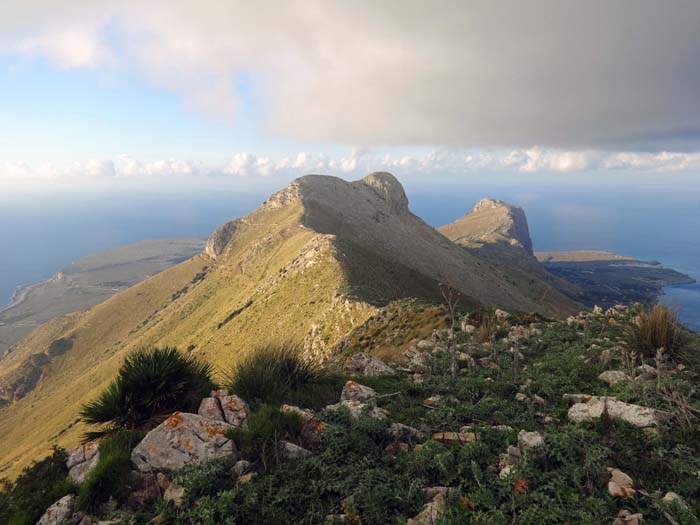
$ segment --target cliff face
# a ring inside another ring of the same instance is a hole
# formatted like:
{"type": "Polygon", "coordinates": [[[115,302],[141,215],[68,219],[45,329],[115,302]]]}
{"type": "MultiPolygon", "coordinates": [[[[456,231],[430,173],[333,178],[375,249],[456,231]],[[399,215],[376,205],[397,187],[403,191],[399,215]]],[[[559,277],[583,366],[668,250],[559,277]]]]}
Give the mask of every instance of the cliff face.
{"type": "Polygon", "coordinates": [[[472,211],[450,224],[443,226],[439,230],[449,238],[455,242],[463,245],[476,247],[488,244],[501,243],[521,248],[529,255],[533,256],[533,249],[526,216],[522,208],[507,203],[501,200],[483,198],[475,205],[472,211]]]}

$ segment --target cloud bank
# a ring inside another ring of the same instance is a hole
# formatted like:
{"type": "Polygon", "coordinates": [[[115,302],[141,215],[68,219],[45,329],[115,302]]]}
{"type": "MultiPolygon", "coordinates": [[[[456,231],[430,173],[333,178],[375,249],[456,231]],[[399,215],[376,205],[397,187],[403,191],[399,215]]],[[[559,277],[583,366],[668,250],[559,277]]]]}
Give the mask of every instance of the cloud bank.
{"type": "Polygon", "coordinates": [[[598,172],[664,173],[700,171],[700,153],[632,153],[626,152],[602,153],[595,151],[544,150],[539,148],[485,151],[447,149],[435,150],[423,154],[381,153],[355,148],[348,155],[335,157],[304,152],[278,157],[256,155],[247,151],[233,154],[228,162],[213,164],[173,159],[153,161],[141,161],[124,155],[115,160],[93,160],[61,166],[50,164],[33,165],[29,163],[0,163],[0,182],[15,182],[111,179],[125,179],[132,180],[162,178],[230,177],[243,178],[283,177],[290,178],[312,173],[357,178],[373,171],[388,171],[404,176],[467,176],[471,174],[565,173],[598,172]]]}
{"type": "MultiPolygon", "coordinates": [[[[233,120],[252,88],[241,88],[241,77],[251,81],[256,95],[264,98],[267,127],[277,134],[299,140],[373,145],[384,144],[448,145],[465,148],[504,148],[649,152],[648,160],[618,158],[616,166],[659,162],[658,151],[700,151],[700,37],[700,3],[694,0],[675,0],[671,4],[654,0],[534,0],[529,2],[492,0],[426,2],[415,0],[359,1],[309,0],[270,1],[170,0],[95,2],[33,0],[4,6],[0,29],[0,47],[19,53],[42,56],[62,68],[124,68],[138,72],[157,84],[180,93],[187,105],[218,117],[233,120]]],[[[511,161],[528,169],[578,169],[590,160],[576,152],[568,156],[532,154],[511,161]]],[[[230,170],[275,171],[267,160],[232,159],[230,170]]],[[[683,161],[669,158],[669,166],[683,161]]]]}

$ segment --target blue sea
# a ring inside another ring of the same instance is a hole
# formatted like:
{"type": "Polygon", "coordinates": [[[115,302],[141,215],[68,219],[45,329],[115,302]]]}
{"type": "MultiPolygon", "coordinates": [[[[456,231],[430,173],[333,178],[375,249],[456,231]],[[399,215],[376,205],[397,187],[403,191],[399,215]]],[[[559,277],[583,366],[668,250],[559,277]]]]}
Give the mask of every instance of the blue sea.
{"type": "MultiPolygon", "coordinates": [[[[525,208],[535,250],[601,249],[659,262],[700,280],[700,176],[662,174],[639,176],[594,173],[577,175],[472,175],[437,177],[398,176],[406,188],[412,211],[434,226],[445,224],[466,213],[482,197],[500,198],[525,208]]],[[[0,190],[0,304],[8,303],[16,287],[45,279],[70,262],[88,254],[144,239],[183,236],[207,236],[223,222],[251,211],[261,204],[271,192],[287,185],[287,180],[275,178],[256,181],[212,178],[195,181],[127,186],[123,181],[77,189],[57,186],[50,189],[0,190]]],[[[662,300],[677,309],[683,321],[695,330],[700,330],[700,284],[667,287],[662,300]]]]}

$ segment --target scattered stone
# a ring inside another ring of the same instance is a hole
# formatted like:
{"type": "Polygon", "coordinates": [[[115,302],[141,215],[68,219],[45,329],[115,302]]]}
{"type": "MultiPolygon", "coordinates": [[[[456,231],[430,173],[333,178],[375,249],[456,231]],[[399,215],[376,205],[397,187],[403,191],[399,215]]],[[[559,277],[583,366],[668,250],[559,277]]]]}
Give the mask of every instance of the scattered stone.
{"type": "Polygon", "coordinates": [[[546,404],[546,400],[540,396],[536,394],[535,394],[531,396],[531,399],[533,403],[541,406],[546,404]]]}
{"type": "Polygon", "coordinates": [[[377,419],[387,419],[389,415],[388,411],[382,408],[376,406],[372,403],[364,403],[357,401],[342,401],[339,403],[327,406],[325,410],[336,410],[342,408],[347,408],[349,411],[352,418],[357,420],[364,411],[369,417],[377,419]]]}
{"type": "Polygon", "coordinates": [[[239,477],[246,473],[250,469],[252,465],[249,461],[243,460],[238,460],[234,465],[232,469],[234,473],[239,477]]]}
{"type": "Polygon", "coordinates": [[[282,412],[289,413],[295,413],[300,416],[304,423],[302,430],[302,436],[306,441],[313,442],[325,426],[326,423],[317,418],[311,410],[305,409],[291,405],[283,404],[280,409],[282,412]]]}
{"type": "Polygon", "coordinates": [[[69,470],[68,474],[71,480],[78,484],[83,483],[89,473],[95,466],[99,459],[99,444],[95,442],[89,442],[69,451],[66,465],[69,470]]]}
{"type": "Polygon", "coordinates": [[[37,523],[37,525],[62,525],[67,524],[69,519],[72,517],[75,503],[75,495],[69,494],[60,499],[50,506],[42,516],[37,523]]]}
{"type": "Polygon", "coordinates": [[[438,395],[433,395],[423,401],[423,405],[429,407],[433,408],[436,407],[442,403],[442,396],[438,395]]]}
{"type": "Polygon", "coordinates": [[[606,383],[610,386],[612,386],[620,382],[626,381],[630,379],[630,378],[625,372],[617,370],[609,370],[601,373],[598,377],[598,379],[606,383]]]}
{"type": "Polygon", "coordinates": [[[603,310],[600,306],[596,305],[595,305],[592,311],[593,315],[600,316],[604,315],[604,311],[603,310]]]}
{"type": "Polygon", "coordinates": [[[517,392],[515,396],[515,400],[519,402],[525,402],[528,400],[528,396],[525,394],[521,392],[517,392]]]}
{"type": "Polygon", "coordinates": [[[668,505],[675,503],[679,504],[682,507],[687,508],[687,505],[681,496],[674,492],[668,491],[662,498],[662,502],[668,505]]]}
{"type": "MultiPolygon", "coordinates": [[[[432,357],[431,354],[426,351],[421,351],[420,347],[416,348],[411,348],[405,351],[402,355],[405,361],[408,371],[416,373],[428,373],[430,370],[430,365],[432,357]]],[[[427,341],[421,341],[419,344],[424,342],[427,343],[427,341]]]]}
{"type": "Polygon", "coordinates": [[[437,432],[432,435],[431,440],[447,444],[459,443],[460,444],[466,444],[475,441],[479,438],[479,434],[472,432],[437,432]]]}
{"type": "Polygon", "coordinates": [[[165,491],[163,495],[163,500],[171,503],[176,507],[180,508],[184,500],[185,492],[185,488],[175,483],[171,483],[165,491]]]}
{"type": "Polygon", "coordinates": [[[529,432],[522,429],[518,434],[518,446],[521,452],[525,452],[531,449],[535,449],[544,445],[544,440],[540,433],[535,431],[533,432],[529,432]]]}
{"type": "Polygon", "coordinates": [[[131,456],[132,462],[141,472],[168,471],[175,470],[189,464],[201,464],[217,458],[235,455],[235,447],[232,441],[224,435],[226,430],[233,427],[225,422],[208,419],[196,414],[176,412],[157,427],[149,432],[144,438],[134,449],[131,456]]]}
{"type": "Polygon", "coordinates": [[[293,443],[286,441],[281,441],[280,446],[280,454],[283,459],[290,460],[295,460],[302,459],[308,457],[312,455],[311,451],[293,443]]]}
{"type": "Polygon", "coordinates": [[[633,480],[627,474],[616,468],[609,468],[607,469],[611,476],[611,477],[608,483],[608,491],[611,496],[616,497],[621,497],[627,499],[632,498],[636,495],[636,491],[633,486],[633,480]]]}
{"type": "Polygon", "coordinates": [[[391,374],[395,374],[395,370],[380,360],[369,355],[368,354],[360,353],[347,358],[345,361],[343,369],[345,373],[350,375],[375,376],[391,374]]]}
{"type": "Polygon", "coordinates": [[[625,421],[630,424],[639,428],[646,428],[653,427],[670,418],[670,414],[653,408],[622,402],[613,397],[604,397],[592,396],[586,403],[577,403],[570,407],[568,414],[568,419],[574,422],[592,421],[601,417],[606,410],[611,418],[625,421]]]}
{"type": "Polygon", "coordinates": [[[470,324],[467,320],[463,320],[461,324],[461,330],[466,333],[470,334],[474,332],[476,330],[476,326],[470,324]]]}
{"type": "Polygon", "coordinates": [[[211,397],[202,399],[198,410],[198,414],[208,419],[216,420],[221,421],[225,421],[224,416],[219,399],[214,397],[211,397]]]}
{"type": "Polygon", "coordinates": [[[256,476],[256,472],[250,472],[248,473],[243,475],[239,477],[237,483],[241,485],[245,484],[249,482],[256,476]]]}
{"type": "Polygon", "coordinates": [[[562,398],[570,404],[581,403],[586,403],[591,400],[593,396],[588,394],[564,394],[562,398]]]}
{"type": "Polygon", "coordinates": [[[497,370],[500,368],[498,364],[494,362],[491,358],[487,356],[488,357],[483,357],[476,360],[478,364],[481,368],[497,370]]]}
{"type": "Polygon", "coordinates": [[[392,423],[389,428],[388,431],[389,434],[394,440],[402,442],[411,442],[416,441],[422,437],[422,433],[418,430],[410,426],[399,423],[392,423]]]}
{"type": "Polygon", "coordinates": [[[377,396],[376,390],[360,384],[349,379],[344,386],[340,398],[341,402],[345,401],[362,402],[360,403],[369,402],[374,402],[377,396]]]}
{"type": "Polygon", "coordinates": [[[436,486],[431,487],[427,487],[422,489],[426,500],[431,501],[437,496],[439,495],[443,496],[446,500],[451,500],[457,498],[460,494],[460,489],[456,487],[436,486]]]}
{"type": "Polygon", "coordinates": [[[415,347],[419,350],[427,350],[427,351],[431,350],[435,347],[435,343],[431,341],[423,340],[419,340],[415,347]]]}
{"type": "MultiPolygon", "coordinates": [[[[492,425],[487,428],[499,431],[513,431],[513,427],[506,425],[502,425],[492,425]]],[[[476,428],[474,425],[465,425],[460,428],[460,432],[474,432],[476,428]]]]}
{"type": "Polygon", "coordinates": [[[626,509],[621,509],[616,515],[615,519],[612,525],[641,525],[643,522],[643,515],[640,513],[636,513],[634,514],[630,511],[626,509]]]}
{"type": "Polygon", "coordinates": [[[446,498],[440,494],[437,494],[431,502],[425,505],[419,514],[407,521],[407,525],[434,525],[446,508],[446,498]]]}
{"type": "Polygon", "coordinates": [[[511,315],[506,311],[500,309],[496,309],[494,313],[494,315],[497,319],[502,320],[508,319],[511,315]]]}
{"type": "Polygon", "coordinates": [[[229,395],[220,397],[220,401],[224,416],[226,422],[235,427],[240,427],[245,426],[246,421],[250,411],[246,402],[236,395],[229,395]]]}

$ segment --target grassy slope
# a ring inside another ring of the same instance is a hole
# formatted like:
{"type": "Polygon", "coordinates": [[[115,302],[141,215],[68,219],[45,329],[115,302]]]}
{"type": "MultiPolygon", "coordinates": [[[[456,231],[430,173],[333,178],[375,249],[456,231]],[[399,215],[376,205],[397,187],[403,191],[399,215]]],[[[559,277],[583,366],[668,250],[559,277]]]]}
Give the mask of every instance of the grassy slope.
{"type": "Polygon", "coordinates": [[[85,313],[37,331],[12,354],[15,365],[31,353],[44,351],[56,338],[73,336],[73,347],[52,361],[38,387],[24,398],[0,411],[0,462],[2,475],[13,476],[30,461],[48,452],[52,444],[75,446],[84,428],[77,421],[78,407],[106,386],[129,351],[144,345],[175,345],[213,363],[221,371],[229,367],[238,355],[266,341],[278,339],[305,340],[310,351],[325,352],[344,334],[367,318],[375,309],[367,303],[342,297],[338,290],[350,290],[346,275],[339,261],[334,238],[317,234],[299,225],[300,207],[288,206],[282,209],[251,214],[230,245],[227,253],[215,264],[205,256],[197,256],[115,296],[85,313]]]}

